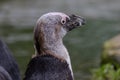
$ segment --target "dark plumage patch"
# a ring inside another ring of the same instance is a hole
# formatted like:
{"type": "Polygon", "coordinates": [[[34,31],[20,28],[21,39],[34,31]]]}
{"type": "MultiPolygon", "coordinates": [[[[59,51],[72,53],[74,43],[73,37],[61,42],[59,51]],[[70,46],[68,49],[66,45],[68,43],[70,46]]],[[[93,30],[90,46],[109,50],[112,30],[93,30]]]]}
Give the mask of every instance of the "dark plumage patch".
{"type": "Polygon", "coordinates": [[[11,76],[12,80],[20,80],[20,74],[18,66],[16,62],[8,48],[4,42],[0,39],[0,66],[4,68],[6,71],[6,73],[7,71],[10,76],[11,76]]]}
{"type": "Polygon", "coordinates": [[[0,80],[12,80],[12,79],[8,72],[1,66],[0,67],[0,80]]]}
{"type": "Polygon", "coordinates": [[[55,56],[48,55],[44,55],[42,56],[38,56],[32,59],[29,63],[26,71],[24,80],[73,80],[72,77],[71,72],[68,65],[66,61],[62,61],[57,58],[53,57],[55,56]]]}

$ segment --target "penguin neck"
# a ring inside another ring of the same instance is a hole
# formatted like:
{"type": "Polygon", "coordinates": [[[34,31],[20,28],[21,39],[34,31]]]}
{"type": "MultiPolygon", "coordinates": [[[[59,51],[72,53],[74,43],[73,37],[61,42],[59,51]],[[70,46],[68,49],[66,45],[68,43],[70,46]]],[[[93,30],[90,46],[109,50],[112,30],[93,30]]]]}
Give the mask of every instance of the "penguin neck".
{"type": "MultiPolygon", "coordinates": [[[[45,39],[44,37],[44,42],[43,40],[41,44],[40,42],[42,41],[39,42],[40,48],[39,52],[40,51],[41,52],[36,54],[40,55],[49,54],[61,59],[67,61],[67,63],[69,58],[70,60],[69,54],[66,48],[63,43],[63,40],[61,39],[56,39],[58,40],[52,39],[48,38],[50,39],[45,39]]],[[[36,52],[37,52],[37,51],[36,50],[36,52]]]]}
{"type": "Polygon", "coordinates": [[[70,57],[68,52],[66,48],[63,43],[63,40],[61,39],[57,39],[57,40],[49,38],[50,39],[44,39],[46,38],[42,39],[45,41],[40,41],[39,43],[40,47],[40,51],[39,49],[40,53],[37,52],[39,50],[36,50],[37,56],[38,55],[48,55],[46,54],[51,55],[52,55],[58,58],[59,59],[63,60],[61,61],[66,61],[68,64],[71,71],[71,75],[73,76],[73,73],[71,63],[70,57]],[[40,43],[41,42],[43,43],[40,43]]]}

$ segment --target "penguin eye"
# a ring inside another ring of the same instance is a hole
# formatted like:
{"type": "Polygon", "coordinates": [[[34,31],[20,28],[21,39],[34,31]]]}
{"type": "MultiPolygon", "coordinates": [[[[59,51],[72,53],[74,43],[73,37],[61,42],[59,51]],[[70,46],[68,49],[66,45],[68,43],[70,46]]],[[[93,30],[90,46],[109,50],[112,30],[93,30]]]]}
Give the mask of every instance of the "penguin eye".
{"type": "Polygon", "coordinates": [[[62,19],[61,22],[61,24],[65,24],[66,22],[66,20],[62,19]]]}

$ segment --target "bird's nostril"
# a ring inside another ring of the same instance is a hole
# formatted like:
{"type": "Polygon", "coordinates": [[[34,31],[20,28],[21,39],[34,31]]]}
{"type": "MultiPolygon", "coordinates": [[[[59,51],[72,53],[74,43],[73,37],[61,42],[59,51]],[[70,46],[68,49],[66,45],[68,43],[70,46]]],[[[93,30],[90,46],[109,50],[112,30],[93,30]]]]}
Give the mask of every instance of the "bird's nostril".
{"type": "Polygon", "coordinates": [[[81,23],[77,22],[73,24],[76,26],[80,26],[80,24],[81,23]]]}

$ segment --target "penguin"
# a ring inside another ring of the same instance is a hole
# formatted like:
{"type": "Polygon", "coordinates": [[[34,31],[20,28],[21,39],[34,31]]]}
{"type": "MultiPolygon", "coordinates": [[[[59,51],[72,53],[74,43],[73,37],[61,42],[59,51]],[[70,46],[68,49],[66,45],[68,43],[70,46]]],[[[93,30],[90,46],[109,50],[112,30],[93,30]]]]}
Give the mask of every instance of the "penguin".
{"type": "Polygon", "coordinates": [[[69,16],[64,13],[58,12],[48,12],[50,13],[43,14],[38,20],[35,27],[34,28],[34,41],[35,53],[29,63],[26,70],[25,75],[23,80],[74,80],[74,78],[69,53],[67,50],[67,49],[63,43],[63,39],[66,34],[72,30],[76,28],[80,28],[81,26],[85,24],[85,19],[83,17],[79,16],[73,14],[69,16]]]}

